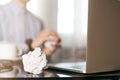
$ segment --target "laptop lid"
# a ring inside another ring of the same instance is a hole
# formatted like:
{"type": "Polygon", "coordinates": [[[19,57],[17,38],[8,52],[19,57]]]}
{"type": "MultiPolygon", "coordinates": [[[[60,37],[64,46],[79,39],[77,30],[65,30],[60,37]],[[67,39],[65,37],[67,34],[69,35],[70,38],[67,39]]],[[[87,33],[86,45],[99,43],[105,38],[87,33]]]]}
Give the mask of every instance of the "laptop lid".
{"type": "Polygon", "coordinates": [[[117,0],[104,0],[104,3],[103,0],[90,0],[89,3],[89,18],[88,27],[87,50],[87,67],[86,69],[87,73],[103,72],[106,71],[120,70],[120,37],[120,4],[117,0]],[[113,6],[114,5],[116,6],[113,6]]]}

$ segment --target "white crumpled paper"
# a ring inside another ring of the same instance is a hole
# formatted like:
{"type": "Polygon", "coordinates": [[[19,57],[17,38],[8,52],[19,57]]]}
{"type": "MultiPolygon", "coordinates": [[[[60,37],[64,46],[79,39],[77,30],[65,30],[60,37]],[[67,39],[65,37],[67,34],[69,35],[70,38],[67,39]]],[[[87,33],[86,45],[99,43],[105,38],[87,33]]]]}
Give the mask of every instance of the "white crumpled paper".
{"type": "Polygon", "coordinates": [[[35,74],[39,74],[42,73],[43,69],[46,67],[47,63],[46,55],[43,53],[42,52],[40,48],[35,48],[35,50],[34,51],[30,51],[28,54],[24,54],[22,57],[22,60],[24,68],[25,71],[31,73],[35,74]]]}

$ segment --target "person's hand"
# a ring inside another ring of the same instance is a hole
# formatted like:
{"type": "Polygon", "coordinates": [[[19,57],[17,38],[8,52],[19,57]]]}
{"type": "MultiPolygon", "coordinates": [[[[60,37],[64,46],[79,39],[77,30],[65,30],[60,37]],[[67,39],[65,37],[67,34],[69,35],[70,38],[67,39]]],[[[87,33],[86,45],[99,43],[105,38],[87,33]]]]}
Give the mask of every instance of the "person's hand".
{"type": "Polygon", "coordinates": [[[32,49],[33,48],[37,47],[41,45],[43,46],[42,51],[46,53],[46,55],[50,55],[55,51],[58,46],[60,46],[60,41],[61,43],[59,36],[58,37],[57,33],[50,29],[46,29],[46,30],[41,31],[35,39],[34,37],[31,47],[32,45],[32,49]],[[52,44],[49,43],[52,42],[52,44]]]}

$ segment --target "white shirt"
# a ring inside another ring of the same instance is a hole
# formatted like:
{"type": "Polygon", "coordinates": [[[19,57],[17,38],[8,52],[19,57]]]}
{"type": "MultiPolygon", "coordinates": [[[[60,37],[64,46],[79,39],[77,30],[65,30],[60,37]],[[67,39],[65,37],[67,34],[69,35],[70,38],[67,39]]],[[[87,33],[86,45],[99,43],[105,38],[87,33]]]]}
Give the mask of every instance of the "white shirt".
{"type": "Polygon", "coordinates": [[[11,2],[5,5],[1,5],[0,8],[0,41],[4,40],[5,41],[12,42],[13,44],[13,42],[17,44],[20,48],[22,45],[20,44],[24,44],[26,39],[30,38],[34,38],[40,31],[42,28],[43,30],[43,24],[41,20],[36,17],[30,12],[27,10],[23,10],[17,6],[14,2],[11,2]]]}

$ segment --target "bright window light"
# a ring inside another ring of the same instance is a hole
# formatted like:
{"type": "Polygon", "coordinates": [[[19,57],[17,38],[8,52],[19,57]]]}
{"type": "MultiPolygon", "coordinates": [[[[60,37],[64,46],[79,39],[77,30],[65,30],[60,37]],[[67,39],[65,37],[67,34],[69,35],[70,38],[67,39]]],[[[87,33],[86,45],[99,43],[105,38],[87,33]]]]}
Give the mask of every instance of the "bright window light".
{"type": "Polygon", "coordinates": [[[86,35],[87,35],[87,31],[88,23],[88,0],[82,0],[82,33],[86,35]]]}
{"type": "Polygon", "coordinates": [[[74,0],[58,0],[58,28],[57,29],[58,33],[69,34],[73,33],[74,21],[74,0]]]}

